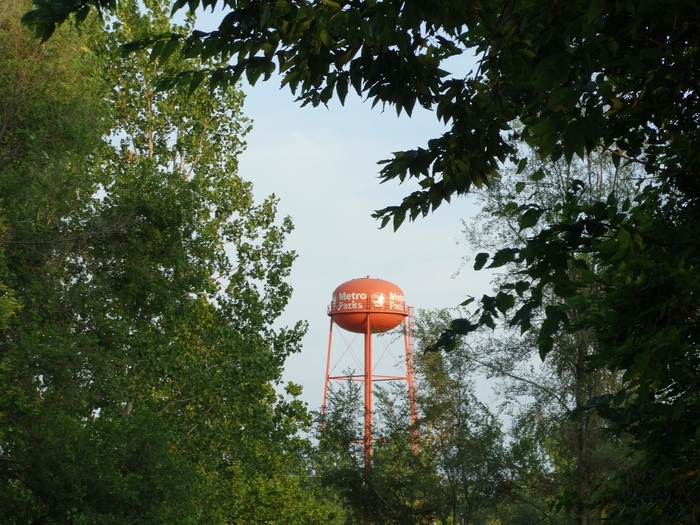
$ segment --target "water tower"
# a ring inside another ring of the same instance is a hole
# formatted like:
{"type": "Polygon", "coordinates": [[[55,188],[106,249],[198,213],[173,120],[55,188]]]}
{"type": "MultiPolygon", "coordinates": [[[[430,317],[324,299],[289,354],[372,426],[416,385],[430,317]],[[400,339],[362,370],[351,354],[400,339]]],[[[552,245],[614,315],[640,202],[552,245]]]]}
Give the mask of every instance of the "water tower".
{"type": "Polygon", "coordinates": [[[372,393],[373,383],[377,381],[403,381],[407,382],[411,424],[415,418],[414,385],[412,363],[413,341],[412,335],[413,307],[406,306],[403,293],[399,287],[385,280],[367,277],[354,279],[339,285],[333,293],[331,304],[328,308],[330,320],[325,384],[324,388],[323,411],[326,407],[329,382],[333,380],[351,380],[364,383],[364,448],[366,465],[370,464],[372,435],[372,393]],[[347,331],[364,335],[364,373],[355,375],[332,375],[331,362],[332,337],[334,324],[347,331]],[[375,374],[372,350],[373,335],[390,331],[400,325],[404,326],[402,332],[405,356],[405,373],[397,375],[375,374]]]}

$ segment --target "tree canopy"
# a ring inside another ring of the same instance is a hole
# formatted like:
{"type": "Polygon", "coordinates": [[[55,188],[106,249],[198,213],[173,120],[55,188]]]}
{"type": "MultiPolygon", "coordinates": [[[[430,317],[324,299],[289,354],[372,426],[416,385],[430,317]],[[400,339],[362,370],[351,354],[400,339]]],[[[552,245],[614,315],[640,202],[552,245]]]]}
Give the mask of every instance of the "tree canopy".
{"type": "MultiPolygon", "coordinates": [[[[178,0],[175,9],[223,6],[225,10],[218,30],[152,33],[122,47],[124,52],[151,47],[151,58],[164,60],[180,49],[184,57],[218,58],[217,66],[184,68],[159,82],[162,89],[181,84],[194,89],[207,79],[211,88],[232,86],[245,75],[251,83],[279,69],[283,80],[306,104],[321,105],[336,96],[343,102],[350,89],[380,105],[411,113],[416,103],[432,111],[449,129],[423,146],[399,152],[385,162],[380,175],[384,181],[416,179],[420,187],[397,204],[376,212],[384,225],[400,226],[475,188],[491,185],[509,162],[521,172],[529,168],[524,146],[533,148],[540,159],[572,161],[597,149],[609,152],[614,167],[629,163],[644,167],[637,195],[629,198],[614,194],[592,200],[582,197],[583,181],[572,179],[562,199],[547,205],[513,199],[504,204],[503,213],[515,212],[522,241],[476,257],[476,268],[519,265],[500,291],[478,301],[474,317],[455,320],[436,346],[452,348],[457,337],[484,327],[495,327],[499,318],[525,332],[535,328],[542,358],[551,353],[556,333],[590,333],[596,342],[595,351],[584,360],[588,367],[621,374],[623,383],[616,392],[595,396],[580,410],[594,409],[611,423],[611,431],[633,437],[634,465],[608,480],[606,489],[595,496],[610,516],[623,523],[696,523],[700,495],[700,408],[698,292],[700,260],[700,187],[697,182],[700,169],[700,19],[696,2],[689,0],[482,0],[470,3],[459,0],[280,0],[274,3],[258,0],[178,0]],[[477,53],[475,71],[447,71],[447,60],[455,55],[477,53]]],[[[94,7],[108,13],[115,0],[37,0],[35,9],[23,17],[45,39],[74,12],[80,20],[94,7]]],[[[546,168],[526,171],[535,182],[546,175],[546,168]]]]}
{"type": "MultiPolygon", "coordinates": [[[[366,468],[361,438],[363,407],[360,387],[350,379],[329,391],[329,404],[320,419],[316,465],[316,480],[327,490],[335,493],[346,510],[346,523],[381,523],[401,525],[433,523],[485,523],[496,508],[511,492],[510,465],[499,420],[476,397],[469,372],[474,370],[466,356],[456,352],[449,354],[420,352],[416,353],[414,393],[418,408],[412,423],[407,386],[401,382],[379,386],[374,391],[375,415],[371,468],[366,468]]],[[[419,351],[436,338],[451,319],[447,311],[432,313],[420,311],[415,325],[419,351]]]]}
{"type": "Polygon", "coordinates": [[[295,255],[283,247],[292,226],[288,218],[277,220],[275,197],[254,201],[251,184],[236,175],[237,159],[250,123],[241,115],[242,93],[232,89],[175,94],[156,93],[148,81],[181,64],[179,55],[152,63],[144,52],[122,57],[114,56],[118,45],[148,31],[173,30],[162,2],[150,2],[148,13],[127,0],[110,19],[107,33],[94,16],[79,33],[67,26],[42,45],[19,23],[21,2],[0,8],[0,276],[3,292],[0,299],[0,520],[4,523],[328,523],[328,510],[305,485],[304,456],[309,444],[297,432],[311,423],[296,386],[288,385],[286,394],[277,392],[285,357],[298,350],[305,326],[273,327],[292,292],[287,280],[295,255]]]}
{"type": "MultiPolygon", "coordinates": [[[[478,2],[413,0],[282,0],[273,3],[257,0],[178,0],[173,10],[222,7],[225,13],[217,31],[153,34],[123,48],[153,47],[152,57],[167,57],[180,47],[186,57],[220,57],[221,65],[211,68],[190,68],[162,82],[162,87],[183,83],[196,86],[207,78],[212,86],[231,86],[245,75],[253,83],[261,76],[268,78],[276,70],[304,103],[321,104],[336,96],[343,102],[350,88],[375,103],[411,113],[416,104],[432,110],[449,128],[445,134],[428,142],[427,146],[396,153],[380,172],[384,180],[418,178],[422,188],[377,214],[398,227],[407,215],[412,219],[473,188],[490,184],[506,159],[520,160],[514,140],[522,138],[543,156],[572,158],[598,147],[611,149],[619,160],[643,163],[647,170],[684,186],[693,186],[698,165],[698,106],[700,102],[697,80],[700,28],[695,1],[599,0],[554,1],[482,0],[478,2]],[[474,52],[478,58],[477,71],[446,71],[442,65],[449,57],[474,52]]],[[[91,7],[108,11],[114,8],[114,0],[40,0],[24,18],[45,39],[74,12],[82,19],[91,7]]]]}

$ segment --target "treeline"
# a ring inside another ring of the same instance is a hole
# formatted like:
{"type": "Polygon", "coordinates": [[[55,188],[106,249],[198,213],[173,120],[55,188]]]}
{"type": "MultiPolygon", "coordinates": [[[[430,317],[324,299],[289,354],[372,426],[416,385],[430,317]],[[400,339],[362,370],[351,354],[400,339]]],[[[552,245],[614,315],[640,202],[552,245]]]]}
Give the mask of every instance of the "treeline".
{"type": "Polygon", "coordinates": [[[237,160],[250,124],[240,111],[244,96],[234,88],[160,93],[153,88],[159,76],[185,67],[179,53],[150,62],[144,52],[121,56],[117,46],[147,34],[172,30],[167,3],[126,1],[108,18],[89,17],[78,31],[67,24],[42,44],[19,21],[31,4],[19,0],[0,5],[0,496],[0,522],[7,525],[50,524],[330,523],[334,512],[309,484],[305,462],[310,443],[297,434],[311,422],[293,384],[284,396],[276,393],[286,356],[299,350],[304,324],[281,330],[272,326],[292,293],[286,281],[295,254],[283,248],[292,223],[276,218],[275,199],[254,202],[251,184],[236,176],[237,160]]]}

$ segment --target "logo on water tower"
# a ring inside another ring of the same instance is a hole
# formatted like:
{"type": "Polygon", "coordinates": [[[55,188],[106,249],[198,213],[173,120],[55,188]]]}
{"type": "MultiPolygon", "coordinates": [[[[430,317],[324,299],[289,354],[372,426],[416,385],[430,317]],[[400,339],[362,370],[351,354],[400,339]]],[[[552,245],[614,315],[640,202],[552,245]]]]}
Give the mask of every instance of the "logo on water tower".
{"type": "Polygon", "coordinates": [[[380,308],[384,308],[386,296],[382,293],[373,293],[371,296],[372,302],[374,307],[380,308]]]}

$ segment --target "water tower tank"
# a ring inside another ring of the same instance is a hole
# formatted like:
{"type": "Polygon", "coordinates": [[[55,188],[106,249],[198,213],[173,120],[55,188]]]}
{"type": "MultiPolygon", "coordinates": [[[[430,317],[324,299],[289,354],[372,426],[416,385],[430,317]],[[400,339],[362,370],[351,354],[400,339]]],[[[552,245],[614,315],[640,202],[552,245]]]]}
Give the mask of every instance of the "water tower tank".
{"type": "Polygon", "coordinates": [[[379,333],[388,331],[399,325],[408,314],[402,290],[394,284],[381,279],[376,279],[368,277],[364,278],[353,279],[338,286],[333,293],[331,304],[328,309],[328,314],[338,326],[351,332],[358,333],[366,333],[368,314],[370,332],[379,333]]]}

